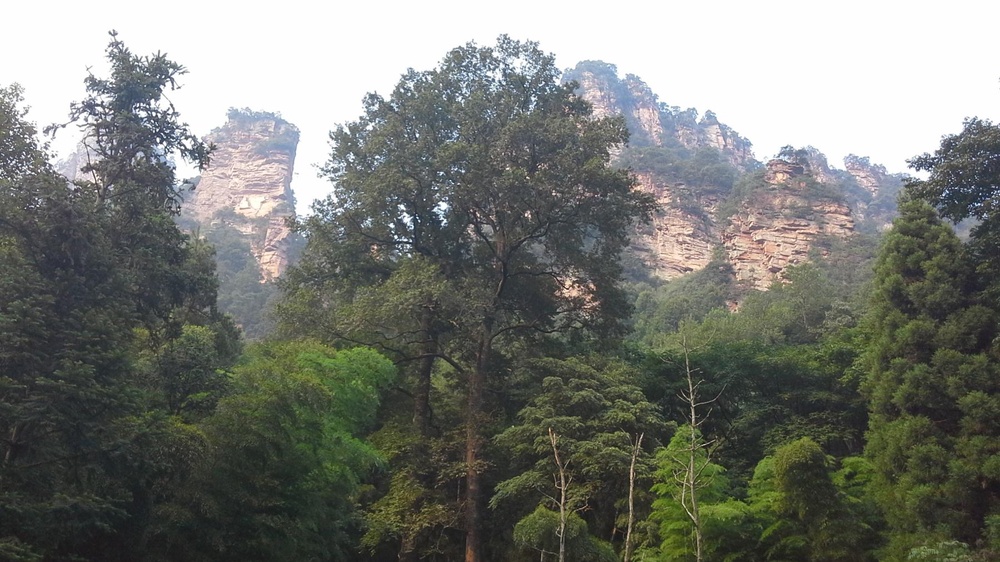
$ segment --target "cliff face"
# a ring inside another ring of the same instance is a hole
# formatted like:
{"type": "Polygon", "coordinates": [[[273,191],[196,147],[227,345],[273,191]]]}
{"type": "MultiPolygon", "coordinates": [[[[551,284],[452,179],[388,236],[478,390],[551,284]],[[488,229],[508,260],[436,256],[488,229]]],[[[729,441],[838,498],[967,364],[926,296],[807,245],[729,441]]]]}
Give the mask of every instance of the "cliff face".
{"type": "Polygon", "coordinates": [[[845,169],[857,187],[852,194],[851,206],[862,229],[869,232],[883,231],[889,227],[896,216],[896,199],[905,182],[905,176],[901,174],[889,174],[884,166],[871,163],[867,157],[849,155],[844,160],[845,169]]]}
{"type": "Polygon", "coordinates": [[[661,104],[648,85],[635,75],[627,75],[623,80],[618,77],[616,67],[599,61],[585,61],[566,73],[563,78],[567,81],[575,80],[579,85],[578,93],[592,105],[596,117],[623,114],[631,134],[630,145],[637,147],[655,146],[660,147],[672,145],[692,150],[700,148],[712,148],[718,150],[729,163],[742,171],[755,167],[757,163],[753,156],[751,143],[737,134],[734,130],[719,121],[713,112],[709,111],[699,120],[696,109],[682,109],[661,104]]]}
{"type": "Polygon", "coordinates": [[[655,278],[670,279],[706,267],[719,247],[733,267],[738,280],[755,289],[766,289],[773,281],[782,279],[786,267],[806,261],[820,236],[846,237],[855,231],[855,218],[842,187],[855,181],[850,173],[830,168],[824,155],[813,148],[788,151],[762,168],[754,158],[751,143],[724,124],[710,110],[700,117],[695,109],[684,110],[661,103],[647,85],[633,75],[619,80],[615,66],[588,60],[565,74],[564,79],[578,82],[580,95],[593,105],[596,116],[623,115],[632,135],[629,146],[618,154],[619,163],[635,171],[641,189],[652,194],[659,204],[651,224],[637,228],[631,249],[655,278]]]}
{"type": "Polygon", "coordinates": [[[616,70],[613,66],[602,63],[580,63],[584,70],[573,71],[564,78],[578,81],[580,96],[592,104],[595,117],[603,117],[622,114],[625,118],[632,136],[631,143],[642,145],[662,145],[664,132],[656,97],[642,81],[631,75],[627,76],[624,81],[618,79],[616,70]]]}
{"type": "Polygon", "coordinates": [[[846,171],[854,177],[860,187],[874,196],[885,186],[890,178],[890,176],[884,166],[871,164],[868,158],[864,158],[853,155],[848,155],[844,161],[846,171]]]}
{"type": "Polygon", "coordinates": [[[290,188],[298,139],[298,129],[274,114],[253,112],[246,110],[231,110],[226,124],[208,135],[205,140],[216,145],[209,167],[203,173],[196,187],[183,206],[184,215],[204,225],[223,223],[241,232],[249,242],[254,256],[259,265],[262,280],[269,281],[281,275],[287,267],[291,231],[287,224],[288,219],[294,218],[294,198],[290,188]]]}
{"type": "MultiPolygon", "coordinates": [[[[633,238],[631,249],[647,267],[651,275],[663,279],[670,279],[704,268],[712,258],[714,248],[720,241],[720,231],[706,214],[686,210],[675,204],[676,190],[683,185],[670,186],[658,181],[649,173],[638,173],[639,188],[653,195],[658,205],[652,221],[649,225],[639,225],[633,238]]],[[[716,198],[707,198],[703,203],[712,213],[717,203],[716,198]]]]}
{"type": "Polygon", "coordinates": [[[764,178],[766,185],[756,190],[729,220],[722,234],[722,244],[735,271],[737,280],[755,289],[763,290],[776,280],[781,280],[786,267],[807,261],[817,239],[823,236],[846,237],[853,233],[855,227],[850,208],[843,202],[822,194],[810,193],[823,184],[806,173],[805,167],[782,160],[773,160],[768,163],[764,178]]]}

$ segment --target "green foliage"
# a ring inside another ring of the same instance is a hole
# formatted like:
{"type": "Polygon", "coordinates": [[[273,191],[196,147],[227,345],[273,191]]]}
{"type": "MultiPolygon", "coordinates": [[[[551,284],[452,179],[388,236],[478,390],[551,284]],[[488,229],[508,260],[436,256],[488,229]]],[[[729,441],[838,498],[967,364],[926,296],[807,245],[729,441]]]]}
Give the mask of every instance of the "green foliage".
{"type": "Polygon", "coordinates": [[[726,160],[718,150],[708,147],[699,147],[693,150],[680,146],[667,145],[651,147],[634,147],[624,150],[619,158],[619,164],[638,172],[651,174],[658,182],[671,185],[684,182],[690,191],[674,188],[677,198],[675,205],[690,212],[700,202],[696,196],[712,194],[725,196],[731,190],[739,174],[738,170],[726,160]]]}
{"type": "Polygon", "coordinates": [[[227,119],[239,123],[251,123],[261,121],[266,121],[285,122],[281,116],[280,113],[253,110],[247,107],[243,108],[230,107],[227,111],[227,119]]]}
{"type": "Polygon", "coordinates": [[[478,560],[483,463],[479,455],[488,418],[484,394],[503,364],[503,347],[554,334],[590,330],[610,336],[621,335],[629,307],[619,283],[622,273],[619,257],[628,242],[629,228],[651,211],[651,199],[633,189],[634,180],[627,172],[609,167],[612,149],[625,143],[628,135],[621,118],[593,118],[590,106],[559,81],[554,59],[532,43],[521,43],[504,36],[491,48],[471,44],[452,50],[435,70],[406,73],[388,98],[373,94],[366,97],[363,116],[332,131],[332,155],[322,172],[334,183],[333,193],[299,227],[310,241],[298,266],[289,273],[286,289],[289,298],[282,313],[288,333],[323,325],[331,340],[363,342],[389,350],[395,359],[412,361],[415,421],[426,432],[431,375],[436,361],[448,363],[447,373],[467,392],[465,417],[466,485],[465,511],[469,556],[478,560]],[[423,290],[418,279],[432,280],[423,290]],[[402,303],[392,311],[383,304],[402,303]]]}
{"type": "Polygon", "coordinates": [[[172,504],[164,533],[156,538],[158,548],[170,559],[184,560],[309,559],[348,560],[360,525],[353,508],[363,476],[381,463],[378,454],[358,436],[371,429],[383,389],[394,379],[395,367],[383,357],[367,349],[336,351],[312,342],[261,344],[250,348],[242,363],[233,370],[232,391],[203,425],[212,457],[199,464],[189,483],[172,504]]]}
{"type": "Polygon", "coordinates": [[[977,559],[973,557],[967,544],[957,541],[944,541],[932,546],[923,546],[912,549],[908,554],[906,560],[925,562],[973,562],[977,559]]]}
{"type": "MultiPolygon", "coordinates": [[[[729,479],[723,466],[710,461],[707,453],[709,444],[705,444],[698,431],[698,438],[707,446],[696,449],[694,465],[697,471],[695,491],[703,539],[703,560],[753,560],[752,556],[744,552],[755,540],[760,531],[746,505],[732,498],[729,479]]],[[[650,520],[656,524],[655,543],[639,552],[638,560],[695,560],[693,523],[683,504],[690,504],[690,489],[681,486],[690,453],[690,426],[680,426],[667,446],[658,450],[656,457],[657,468],[652,492],[656,495],[650,520]]]]}
{"type": "Polygon", "coordinates": [[[202,236],[214,249],[218,280],[218,308],[236,321],[247,339],[252,341],[262,339],[275,329],[273,311],[280,294],[276,282],[261,282],[261,272],[250,245],[245,236],[231,224],[244,221],[242,217],[233,217],[232,223],[225,219],[213,224],[208,228],[196,230],[193,236],[202,236]]]}
{"type": "Polygon", "coordinates": [[[728,220],[739,211],[743,204],[749,200],[755,192],[761,189],[765,189],[768,185],[764,178],[765,170],[757,170],[746,174],[741,175],[735,183],[729,195],[719,203],[716,213],[716,219],[720,222],[724,222],[728,220]]]}
{"type": "Polygon", "coordinates": [[[997,427],[986,420],[997,407],[998,379],[995,363],[996,314],[990,301],[981,299],[973,266],[958,239],[925,202],[911,200],[901,203],[900,217],[887,237],[877,264],[870,322],[873,340],[868,355],[870,372],[864,386],[872,411],[866,451],[876,467],[875,491],[892,529],[888,557],[901,560],[912,548],[929,545],[932,541],[956,539],[971,545],[985,539],[987,520],[1000,509],[997,495],[991,492],[999,476],[992,470],[1000,450],[997,427]]]}
{"type": "MultiPolygon", "coordinates": [[[[260,134],[265,135],[265,139],[255,143],[254,150],[258,156],[267,157],[272,151],[283,152],[294,157],[300,137],[299,129],[281,117],[280,113],[253,110],[249,108],[239,108],[231,107],[227,112],[228,121],[239,129],[251,129],[260,134]]],[[[233,127],[228,124],[223,127],[214,129],[212,133],[216,139],[230,136],[233,127]]]]}
{"type": "Polygon", "coordinates": [[[23,104],[23,88],[16,83],[6,87],[0,87],[0,181],[4,181],[5,189],[11,189],[9,182],[20,180],[48,167],[44,148],[39,146],[36,138],[37,132],[33,124],[26,120],[27,109],[19,107],[23,104]]]}
{"type": "Polygon", "coordinates": [[[81,127],[92,158],[84,170],[90,179],[69,186],[49,168],[18,108],[19,90],[0,90],[0,135],[4,166],[0,182],[0,362],[6,367],[0,378],[0,430],[6,438],[0,448],[0,538],[5,554],[26,558],[119,560],[134,551],[140,557],[157,507],[189,472],[205,442],[190,422],[205,416],[225,389],[223,370],[239,351],[236,329],[215,310],[214,265],[205,249],[189,243],[172,222],[178,191],[168,156],[176,152],[203,165],[209,149],[190,133],[164,95],[184,69],[161,55],[135,57],[113,34],[107,51],[111,78],[87,77],[87,99],[72,106],[71,116],[81,127]]]}
{"type": "Polygon", "coordinates": [[[1000,238],[1000,222],[995,211],[1000,191],[1000,167],[997,157],[1000,152],[1000,127],[987,120],[971,118],[965,121],[962,133],[943,137],[940,147],[933,155],[926,153],[911,160],[910,164],[915,170],[931,172],[926,180],[912,182],[907,189],[917,196],[924,199],[936,207],[942,215],[956,223],[970,217],[981,221],[971,232],[972,246],[978,259],[991,267],[993,273],[998,264],[995,253],[997,242],[1000,238]]]}
{"type": "MultiPolygon", "coordinates": [[[[541,380],[541,386],[533,391],[533,398],[517,415],[519,423],[508,428],[493,440],[514,462],[514,476],[497,484],[490,505],[496,508],[510,502],[529,509],[540,501],[549,509],[556,509],[552,480],[555,467],[549,429],[557,434],[561,458],[568,464],[572,479],[568,501],[570,511],[587,506],[585,516],[596,536],[608,536],[619,525],[615,518],[627,496],[631,444],[638,435],[645,434],[646,449],[651,449],[666,429],[654,406],[645,399],[635,382],[637,374],[621,363],[592,357],[584,358],[532,360],[522,367],[535,380],[541,380]]],[[[648,459],[640,458],[637,468],[639,482],[647,482],[651,472],[648,459]]]]}
{"type": "Polygon", "coordinates": [[[815,259],[811,262],[787,268],[784,282],[775,282],[767,292],[743,292],[736,286],[731,265],[720,254],[703,269],[655,287],[644,284],[632,285],[636,293],[633,338],[654,349],[668,346],[682,323],[686,322],[706,339],[718,342],[756,341],[767,344],[800,344],[813,343],[842,329],[855,326],[867,307],[867,299],[861,296],[871,278],[871,267],[876,249],[872,238],[857,236],[844,240],[818,240],[815,259]],[[742,301],[736,314],[725,310],[729,305],[742,301]],[[828,255],[820,258],[820,248],[828,255]]]}
{"type": "Polygon", "coordinates": [[[714,310],[725,308],[736,295],[737,290],[731,265],[718,256],[702,269],[655,287],[639,285],[633,317],[634,329],[631,338],[653,347],[662,342],[664,335],[677,331],[683,321],[700,322],[714,310]]]}
{"type": "MultiPolygon", "coordinates": [[[[559,539],[557,534],[559,527],[559,513],[538,505],[535,511],[521,519],[515,526],[513,536],[515,545],[541,554],[541,560],[546,559],[546,555],[557,555],[559,550],[559,539]]],[[[614,562],[618,560],[613,548],[607,543],[596,538],[588,532],[586,522],[574,512],[569,517],[565,532],[567,560],[586,562],[614,562]]]]}
{"type": "MultiPolygon", "coordinates": [[[[708,399],[718,397],[712,406],[713,413],[700,428],[708,440],[722,439],[717,452],[718,462],[727,467],[736,479],[748,478],[758,461],[785,442],[808,436],[839,456],[858,454],[863,446],[863,434],[866,426],[865,403],[857,393],[857,380],[845,379],[844,374],[856,361],[859,353],[857,344],[849,339],[831,339],[818,346],[766,346],[749,342],[713,342],[692,351],[689,364],[702,382],[698,392],[708,399]]],[[[683,358],[674,351],[651,354],[644,365],[643,389],[647,399],[659,405],[668,421],[687,424],[688,407],[677,393],[685,388],[683,358]]]]}
{"type": "MultiPolygon", "coordinates": [[[[831,262],[820,260],[786,268],[784,281],[774,281],[768,291],[747,292],[743,298],[738,312],[733,313],[719,308],[706,311],[691,327],[706,340],[725,342],[747,341],[768,344],[812,344],[838,331],[855,325],[863,307],[854,296],[865,287],[870,275],[852,268],[863,268],[869,261],[867,254],[871,248],[862,241],[841,244],[831,243],[831,262]]],[[[692,290],[692,300],[707,292],[718,303],[726,294],[720,283],[732,283],[718,269],[718,273],[702,271],[689,282],[706,281],[692,290]]],[[[666,346],[671,340],[670,330],[656,332],[647,327],[650,320],[641,314],[637,319],[638,326],[645,332],[653,332],[645,336],[648,343],[654,347],[666,346]]],[[[640,299],[641,311],[648,315],[648,302],[640,299]]],[[[672,291],[669,286],[660,293],[669,295],[672,291]]],[[[686,299],[682,296],[674,298],[683,303],[686,299]]],[[[700,309],[704,311],[708,307],[701,304],[700,309]]],[[[687,281],[678,284],[686,288],[687,281]]]]}
{"type": "Polygon", "coordinates": [[[769,560],[856,561],[874,560],[873,553],[879,542],[877,531],[880,519],[867,496],[866,488],[872,468],[860,458],[845,458],[841,469],[834,472],[827,457],[816,443],[806,437],[779,447],[774,456],[763,459],[758,465],[749,489],[749,507],[762,526],[759,548],[762,556],[769,560]]]}

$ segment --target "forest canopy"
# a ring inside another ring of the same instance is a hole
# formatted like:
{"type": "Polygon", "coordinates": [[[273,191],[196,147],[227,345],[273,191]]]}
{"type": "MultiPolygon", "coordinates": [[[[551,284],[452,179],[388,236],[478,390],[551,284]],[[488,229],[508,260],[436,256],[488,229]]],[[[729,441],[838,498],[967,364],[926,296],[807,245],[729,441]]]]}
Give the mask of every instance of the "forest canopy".
{"type": "MultiPolygon", "coordinates": [[[[136,55],[113,32],[107,48],[108,74],[85,77],[85,99],[70,105],[70,118],[92,157],[73,184],[54,171],[17,84],[0,88],[0,559],[24,561],[428,560],[505,561],[991,560],[1000,556],[1000,323],[994,215],[1000,150],[996,125],[977,118],[912,164],[928,176],[904,187],[892,229],[817,241],[811,260],[793,266],[765,292],[742,285],[721,250],[707,267],[665,283],[641,274],[628,250],[631,235],[659,209],[635,178],[638,171],[697,186],[677,196],[679,206],[712,196],[723,219],[767,185],[763,172],[734,165],[720,150],[629,142],[628,117],[599,116],[538,45],[501,36],[494,45],[460,45],[431,70],[406,72],[389,95],[368,94],[358,119],[334,127],[324,174],[333,191],[294,226],[308,241],[300,259],[276,287],[242,296],[242,303],[277,301],[274,329],[251,345],[220,305],[219,287],[257,272],[233,232],[219,231],[220,248],[178,226],[180,185],[171,157],[206,166],[212,150],[187,127],[168,98],[187,70],[162,54],[136,55]],[[967,240],[947,220],[978,219],[967,240]]],[[[797,183],[802,192],[836,204],[865,199],[872,213],[888,213],[888,204],[845,176],[834,174],[829,184],[797,183]]],[[[277,114],[231,109],[230,119],[281,119],[277,114]]],[[[790,148],[784,157],[805,168],[816,154],[790,148]]],[[[680,109],[667,112],[673,127],[695,119],[680,109]]]]}

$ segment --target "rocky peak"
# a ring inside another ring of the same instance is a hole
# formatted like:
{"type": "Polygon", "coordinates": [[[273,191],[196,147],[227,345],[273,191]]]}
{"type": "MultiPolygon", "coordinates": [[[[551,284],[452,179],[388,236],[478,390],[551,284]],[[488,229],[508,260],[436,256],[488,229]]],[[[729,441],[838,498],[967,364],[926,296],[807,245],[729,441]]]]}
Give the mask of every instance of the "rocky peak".
{"type": "Polygon", "coordinates": [[[623,115],[632,135],[630,146],[617,155],[620,163],[631,168],[638,178],[639,188],[653,195],[658,205],[651,224],[639,227],[633,237],[632,250],[652,276],[668,280],[705,267],[720,248],[730,263],[737,279],[749,287],[766,290],[774,281],[783,279],[785,268],[808,260],[821,237],[847,237],[855,231],[855,218],[843,192],[849,173],[831,168],[825,156],[813,147],[798,149],[787,147],[760,170],[760,163],[753,158],[751,143],[719,120],[715,113],[664,105],[643,81],[632,74],[620,80],[613,65],[589,60],[566,72],[564,79],[577,81],[580,95],[593,105],[596,116],[623,115]]]}
{"type": "Polygon", "coordinates": [[[624,116],[632,134],[631,143],[638,145],[661,145],[664,139],[664,130],[661,122],[658,100],[649,87],[640,78],[630,74],[623,80],[619,79],[616,66],[598,61],[583,61],[563,76],[566,81],[575,80],[579,86],[578,91],[582,97],[592,105],[595,116],[602,117],[620,114],[624,116]]]}
{"type": "Polygon", "coordinates": [[[722,232],[722,244],[733,267],[737,280],[755,289],[765,290],[775,281],[783,280],[787,267],[808,261],[818,239],[825,237],[843,238],[851,235],[856,228],[850,208],[842,201],[809,192],[814,180],[802,166],[781,160],[771,160],[765,173],[766,188],[758,188],[753,195],[741,204],[722,232]]]}
{"type": "Polygon", "coordinates": [[[852,154],[845,157],[844,162],[845,168],[855,179],[860,186],[874,196],[879,192],[881,187],[887,184],[890,176],[884,166],[876,164],[872,164],[868,157],[860,157],[852,154]]]}
{"type": "Polygon", "coordinates": [[[274,280],[287,268],[291,230],[287,223],[294,215],[294,197],[290,188],[299,133],[297,128],[274,113],[231,109],[226,124],[207,135],[205,140],[215,145],[210,164],[202,174],[196,188],[183,206],[184,215],[204,225],[222,223],[241,232],[248,240],[264,281],[274,280]]]}
{"type": "Polygon", "coordinates": [[[807,164],[791,162],[783,159],[772,159],[766,164],[765,169],[764,180],[768,183],[773,185],[780,184],[787,184],[793,179],[805,175],[807,168],[807,164]]]}
{"type": "Polygon", "coordinates": [[[598,61],[585,61],[564,73],[563,80],[578,82],[578,94],[593,105],[595,116],[623,115],[631,134],[630,145],[636,147],[662,147],[678,145],[687,149],[712,148],[718,150],[729,163],[741,171],[752,169],[758,165],[753,156],[751,143],[725,124],[721,123],[713,112],[707,111],[699,120],[699,112],[694,108],[685,109],[660,103],[658,98],[646,83],[636,76],[631,74],[619,79],[616,66],[598,61]]]}
{"type": "Polygon", "coordinates": [[[668,110],[673,114],[676,125],[676,138],[687,148],[709,147],[718,150],[731,164],[743,173],[759,165],[753,155],[751,143],[728,126],[720,122],[713,111],[706,111],[703,117],[697,121],[693,118],[698,112],[693,109],[682,111],[675,107],[668,110]]]}
{"type": "Polygon", "coordinates": [[[806,154],[806,161],[808,165],[810,175],[818,181],[825,184],[835,184],[838,180],[837,175],[829,165],[826,156],[816,148],[809,146],[804,149],[806,154]]]}

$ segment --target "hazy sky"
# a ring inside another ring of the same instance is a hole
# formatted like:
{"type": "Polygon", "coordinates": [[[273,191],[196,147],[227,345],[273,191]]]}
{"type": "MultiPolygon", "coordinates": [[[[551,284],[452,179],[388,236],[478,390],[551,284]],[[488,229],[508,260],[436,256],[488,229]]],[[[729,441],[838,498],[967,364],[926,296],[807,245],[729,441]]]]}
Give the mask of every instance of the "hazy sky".
{"type": "Polygon", "coordinates": [[[868,157],[894,171],[905,171],[905,159],[936,148],[942,135],[959,131],[964,117],[1000,118],[1000,43],[997,39],[1000,4],[987,0],[950,0],[946,2],[832,1],[583,1],[505,0],[492,3],[448,0],[340,2],[299,1],[239,2],[172,0],[167,2],[6,0],[2,10],[5,23],[0,39],[0,85],[18,82],[25,87],[30,119],[41,125],[64,119],[70,102],[81,98],[88,66],[100,73],[110,28],[137,54],[163,51],[190,71],[172,99],[195,132],[203,134],[224,122],[227,107],[241,107],[278,112],[302,131],[294,183],[300,208],[328,191],[328,183],[316,177],[316,166],[326,160],[328,130],[360,116],[362,96],[371,90],[387,95],[406,68],[431,69],[450,49],[470,41],[491,45],[499,34],[537,41],[566,69],[587,58],[603,60],[644,79],[665,104],[715,111],[719,118],[753,142],[756,157],[764,161],[785,144],[817,146],[836,167],[849,152],[868,157]]]}

